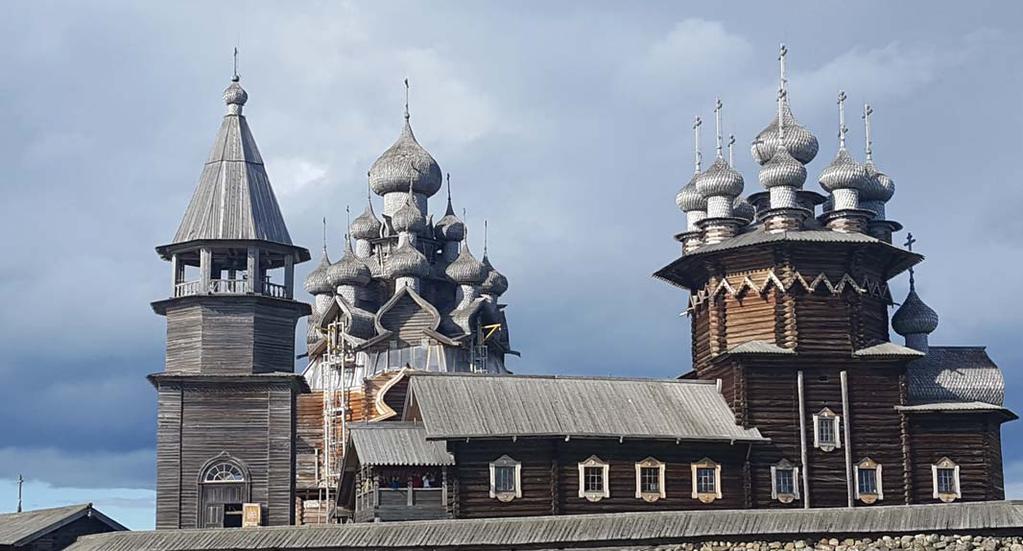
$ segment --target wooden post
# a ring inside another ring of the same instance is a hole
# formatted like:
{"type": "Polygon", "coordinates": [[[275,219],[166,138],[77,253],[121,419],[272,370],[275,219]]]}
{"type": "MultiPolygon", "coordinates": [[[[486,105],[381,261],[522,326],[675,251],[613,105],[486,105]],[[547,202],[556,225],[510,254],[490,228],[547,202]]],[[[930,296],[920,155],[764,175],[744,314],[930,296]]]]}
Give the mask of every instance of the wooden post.
{"type": "Polygon", "coordinates": [[[248,247],[247,262],[248,292],[252,294],[261,294],[260,250],[254,246],[248,247]]]}
{"type": "Polygon", "coordinates": [[[806,509],[810,508],[810,497],[809,474],[808,456],[806,432],[806,414],[804,392],[804,372],[801,370],[797,372],[797,384],[800,438],[803,494],[803,507],[806,509]]]}
{"type": "Polygon", "coordinates": [[[171,255],[172,286],[172,290],[171,297],[175,297],[177,294],[177,286],[179,282],[179,258],[176,253],[171,255]]]}
{"type": "Polygon", "coordinates": [[[201,293],[206,294],[210,293],[212,264],[212,251],[207,247],[203,247],[200,251],[200,279],[201,293]]]}
{"type": "Polygon", "coordinates": [[[288,254],[285,258],[285,279],[286,299],[292,299],[294,295],[293,291],[294,285],[294,256],[288,254]]]}
{"type": "Polygon", "coordinates": [[[842,370],[840,374],[843,416],[843,435],[845,442],[845,460],[847,484],[847,498],[849,507],[853,507],[854,503],[854,487],[852,463],[852,445],[850,423],[850,412],[848,394],[848,388],[847,371],[842,370]]]}
{"type": "Polygon", "coordinates": [[[441,490],[441,498],[447,518],[452,518],[450,505],[448,501],[448,484],[447,467],[442,465],[441,490]]]}

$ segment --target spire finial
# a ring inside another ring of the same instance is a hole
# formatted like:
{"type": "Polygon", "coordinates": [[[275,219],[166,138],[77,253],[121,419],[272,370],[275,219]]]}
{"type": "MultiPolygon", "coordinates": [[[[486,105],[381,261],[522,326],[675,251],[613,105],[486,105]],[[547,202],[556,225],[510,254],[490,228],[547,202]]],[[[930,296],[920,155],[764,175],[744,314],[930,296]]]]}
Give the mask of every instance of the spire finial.
{"type": "Polygon", "coordinates": [[[488,221],[486,218],[484,221],[484,236],[483,257],[487,257],[488,251],[488,221]]]}
{"type": "Polygon", "coordinates": [[[351,216],[350,205],[346,205],[346,228],[349,232],[350,231],[351,221],[351,216]]]}
{"type": "Polygon", "coordinates": [[[778,131],[779,141],[783,142],[785,137],[784,110],[784,102],[786,101],[787,93],[783,82],[779,87],[777,103],[778,131]]]}
{"type": "Polygon", "coordinates": [[[865,134],[865,162],[872,162],[872,148],[871,129],[870,116],[872,115],[873,111],[872,107],[868,104],[864,104],[864,110],[863,114],[865,134]]]}
{"type": "Polygon", "coordinates": [[[323,231],[322,240],[322,247],[325,255],[327,251],[327,222],[326,217],[322,217],[322,233],[323,231]]]}
{"type": "Polygon", "coordinates": [[[406,76],[405,80],[404,78],[405,94],[404,116],[407,121],[410,117],[409,106],[409,80],[406,76]]]}
{"type": "Polygon", "coordinates": [[[723,106],[723,104],[720,98],[716,98],[714,111],[715,113],[716,135],[716,157],[719,159],[723,157],[722,137],[721,126],[721,113],[723,106]]]}
{"type": "Polygon", "coordinates": [[[450,176],[450,172],[446,173],[447,194],[447,198],[449,205],[451,202],[451,195],[450,176]]]}
{"type": "Polygon", "coordinates": [[[693,126],[692,127],[694,131],[694,146],[695,154],[694,158],[695,166],[695,173],[699,174],[701,169],[702,161],[702,155],[700,149],[700,128],[702,125],[702,119],[697,115],[694,120],[693,126]]]}
{"type": "MultiPolygon", "coordinates": [[[[908,233],[906,238],[905,245],[911,253],[913,249],[913,245],[917,240],[914,238],[912,233],[908,233]]],[[[915,291],[915,279],[914,268],[910,266],[909,270],[910,278],[910,290],[911,292],[915,291]]]]}
{"type": "Polygon", "coordinates": [[[840,149],[845,149],[846,145],[846,133],[848,129],[845,123],[845,110],[844,105],[847,98],[845,91],[840,89],[838,96],[839,120],[839,145],[840,149]]]}
{"type": "Polygon", "coordinates": [[[728,149],[729,165],[734,167],[734,145],[736,141],[734,134],[729,134],[728,149]]]}
{"type": "Polygon", "coordinates": [[[780,90],[785,91],[787,88],[786,67],[785,62],[788,51],[785,44],[781,42],[780,46],[778,59],[780,68],[780,90]]]}
{"type": "Polygon", "coordinates": [[[233,69],[232,82],[237,82],[241,79],[238,73],[238,49],[236,45],[233,51],[233,69]]]}
{"type": "Polygon", "coordinates": [[[20,513],[23,511],[22,504],[22,495],[24,480],[23,476],[20,473],[17,480],[18,490],[17,512],[20,513]]]}

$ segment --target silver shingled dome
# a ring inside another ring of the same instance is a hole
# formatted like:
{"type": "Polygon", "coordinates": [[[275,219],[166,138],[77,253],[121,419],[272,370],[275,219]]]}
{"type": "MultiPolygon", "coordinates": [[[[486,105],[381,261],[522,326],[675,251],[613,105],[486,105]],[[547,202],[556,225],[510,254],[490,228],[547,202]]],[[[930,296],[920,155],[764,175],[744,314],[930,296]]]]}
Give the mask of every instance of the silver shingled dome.
{"type": "Polygon", "coordinates": [[[350,228],[350,232],[355,239],[364,239],[366,240],[379,238],[382,224],[376,216],[374,212],[371,204],[369,204],[362,214],[352,221],[350,228]]]}
{"type": "Polygon", "coordinates": [[[307,276],[304,282],[304,287],[307,292],[313,295],[333,294],[335,288],[328,283],[327,278],[327,271],[331,264],[325,248],[322,253],[320,263],[307,276]]]}
{"type": "Polygon", "coordinates": [[[910,291],[902,305],[896,310],[891,319],[891,324],[894,331],[903,336],[914,334],[929,334],[937,328],[939,321],[938,314],[921,300],[913,287],[910,291]]]}
{"type": "Polygon", "coordinates": [[[351,246],[350,240],[345,236],[345,248],[342,258],[337,262],[330,265],[326,271],[326,279],[328,284],[335,289],[340,286],[345,285],[363,286],[370,282],[371,278],[371,272],[369,268],[365,263],[355,256],[351,246]]]}
{"type": "Polygon", "coordinates": [[[735,197],[742,193],[744,186],[742,175],[728,164],[723,157],[718,157],[712,165],[700,175],[696,182],[697,189],[703,197],[726,196],[735,197]]]}
{"type": "Polygon", "coordinates": [[[447,241],[453,241],[455,242],[463,240],[465,235],[465,224],[458,218],[453,209],[450,198],[449,197],[445,214],[435,225],[435,236],[440,239],[447,241]]]}
{"type": "Polygon", "coordinates": [[[741,197],[737,197],[733,203],[733,216],[740,219],[745,220],[747,224],[752,223],[755,217],[755,208],[750,204],[746,198],[741,197]]]}
{"type": "Polygon", "coordinates": [[[417,205],[411,191],[410,191],[403,205],[395,211],[391,218],[392,226],[396,232],[404,232],[421,233],[425,230],[427,223],[425,216],[420,210],[417,205]]]}
{"type": "Polygon", "coordinates": [[[483,293],[492,295],[498,297],[504,294],[508,288],[508,282],[507,278],[493,267],[486,253],[481,261],[483,265],[487,270],[487,275],[480,287],[483,293]]]}
{"type": "MultiPolygon", "coordinates": [[[[793,158],[804,164],[808,163],[814,159],[819,149],[817,138],[806,128],[801,125],[794,117],[786,98],[782,106],[782,115],[784,119],[785,131],[784,146],[793,158]]],[[[752,157],[761,165],[767,163],[773,156],[779,141],[778,136],[778,118],[777,113],[768,126],[761,131],[754,140],[751,149],[752,157]]]]}
{"type": "Polygon", "coordinates": [[[414,192],[430,196],[434,195],[442,186],[442,176],[440,167],[431,155],[417,142],[407,118],[398,140],[376,160],[371,167],[369,176],[371,189],[378,195],[407,190],[411,179],[414,192]]]}
{"type": "Polygon", "coordinates": [[[774,187],[785,186],[801,189],[807,177],[807,172],[805,166],[790,154],[787,148],[782,147],[776,149],[774,154],[769,161],[762,166],[758,176],[760,184],[768,190],[774,187]]]}
{"type": "Polygon", "coordinates": [[[863,190],[867,183],[867,175],[863,165],[855,161],[845,148],[840,148],[835,158],[821,173],[819,177],[819,182],[822,188],[830,193],[840,189],[850,189],[863,190]]]}
{"type": "Polygon", "coordinates": [[[482,283],[487,276],[487,269],[485,265],[475,258],[469,249],[468,244],[463,242],[458,257],[445,268],[446,275],[453,281],[461,285],[478,285],[482,283]]]}
{"type": "Polygon", "coordinates": [[[683,212],[700,211],[705,211],[707,208],[707,199],[698,191],[696,183],[701,174],[695,174],[680,190],[676,196],[676,204],[683,212]]]}
{"type": "Polygon", "coordinates": [[[240,85],[238,76],[234,76],[230,85],[224,90],[223,99],[227,105],[236,105],[243,106],[247,103],[248,96],[247,92],[240,85]]]}
{"type": "Polygon", "coordinates": [[[384,261],[384,271],[387,276],[391,278],[398,277],[426,277],[430,272],[430,265],[428,259],[416,248],[405,242],[389,254],[384,261]]]}

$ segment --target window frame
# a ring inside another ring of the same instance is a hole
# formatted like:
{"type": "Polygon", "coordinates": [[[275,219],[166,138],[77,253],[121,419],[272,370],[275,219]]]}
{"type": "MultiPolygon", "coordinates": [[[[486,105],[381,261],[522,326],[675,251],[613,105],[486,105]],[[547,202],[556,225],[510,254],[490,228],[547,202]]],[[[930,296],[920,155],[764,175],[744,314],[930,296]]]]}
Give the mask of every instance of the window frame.
{"type": "Polygon", "coordinates": [[[813,415],[813,437],[814,447],[825,452],[829,452],[842,447],[841,415],[837,414],[829,408],[825,407],[816,414],[813,415]],[[830,423],[834,437],[834,442],[822,442],[820,438],[820,428],[824,422],[830,423]]]}
{"type": "Polygon", "coordinates": [[[866,457],[860,461],[854,467],[855,497],[862,502],[866,504],[871,504],[884,499],[883,488],[883,468],[881,464],[873,460],[869,457],[866,457]],[[875,492],[871,493],[867,492],[861,492],[859,472],[870,470],[875,472],[875,492]]]}
{"type": "Polygon", "coordinates": [[[799,467],[790,462],[786,459],[783,459],[776,464],[771,466],[772,499],[784,503],[790,503],[796,500],[800,499],[799,467]],[[792,471],[793,487],[793,491],[790,493],[779,492],[777,473],[784,470],[792,471]]]}
{"type": "Polygon", "coordinates": [[[704,458],[698,462],[691,463],[691,498],[697,499],[703,503],[710,503],[718,499],[722,498],[721,479],[721,465],[714,461],[708,458],[704,458]],[[700,469],[714,469],[714,481],[715,487],[713,492],[702,492],[698,491],[698,481],[697,476],[700,469]]]}
{"type": "Polygon", "coordinates": [[[490,477],[489,496],[502,502],[509,502],[517,498],[522,498],[521,475],[521,462],[514,459],[507,455],[503,455],[489,463],[489,473],[490,477]],[[512,491],[498,491],[496,484],[496,476],[498,468],[514,468],[513,480],[514,488],[512,491]]]}
{"type": "Polygon", "coordinates": [[[587,499],[589,501],[596,502],[602,499],[610,497],[609,486],[609,464],[603,460],[594,455],[589,457],[584,461],[578,463],[578,497],[587,499]],[[602,472],[602,489],[599,491],[587,491],[585,483],[585,474],[587,468],[600,468],[602,472]]]}
{"type": "Polygon", "coordinates": [[[943,457],[932,465],[931,464],[933,497],[947,503],[952,502],[962,498],[960,480],[960,466],[947,457],[943,457]],[[953,470],[953,476],[954,492],[940,492],[938,482],[940,470],[953,470]]]}
{"type": "Polygon", "coordinates": [[[652,457],[648,457],[642,461],[635,463],[635,481],[636,485],[635,492],[635,497],[643,500],[647,502],[653,502],[666,497],[665,479],[666,464],[652,457]],[[644,469],[658,469],[658,488],[656,492],[643,491],[642,474],[644,469]]]}

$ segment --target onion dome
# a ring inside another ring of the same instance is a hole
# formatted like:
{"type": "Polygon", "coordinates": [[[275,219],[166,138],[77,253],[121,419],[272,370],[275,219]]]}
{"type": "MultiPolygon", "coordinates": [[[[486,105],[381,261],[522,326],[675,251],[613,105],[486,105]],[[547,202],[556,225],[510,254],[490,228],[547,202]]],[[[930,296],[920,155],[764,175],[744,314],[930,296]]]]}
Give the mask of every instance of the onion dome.
{"type": "Polygon", "coordinates": [[[839,151],[835,158],[820,174],[819,181],[822,188],[830,193],[840,189],[850,189],[863,190],[867,183],[867,175],[863,166],[854,160],[847,150],[843,147],[839,151]]]}
{"type": "Polygon", "coordinates": [[[506,292],[508,288],[508,281],[506,277],[495,269],[490,262],[488,257],[485,253],[482,260],[483,265],[487,270],[487,275],[481,285],[481,292],[492,295],[496,297],[500,296],[506,292]]]}
{"type": "Polygon", "coordinates": [[[243,106],[247,103],[248,96],[247,92],[243,89],[239,83],[240,79],[238,75],[233,75],[231,84],[225,89],[223,96],[224,100],[227,105],[234,105],[243,106]]]}
{"type": "Polygon", "coordinates": [[[717,196],[738,196],[743,191],[744,185],[742,175],[728,164],[724,158],[719,156],[711,166],[696,179],[696,186],[699,193],[705,198],[717,196]]]}
{"type": "Polygon", "coordinates": [[[320,261],[317,267],[310,272],[307,276],[304,283],[304,287],[307,292],[313,295],[333,294],[335,287],[329,284],[327,280],[327,271],[331,264],[325,247],[320,261]]]}
{"type": "Polygon", "coordinates": [[[403,205],[395,211],[391,218],[391,224],[395,231],[402,232],[422,233],[426,229],[427,222],[425,217],[419,208],[410,189],[403,205]]]}
{"type": "Polygon", "coordinates": [[[351,235],[356,239],[362,239],[366,240],[373,239],[380,237],[380,231],[383,225],[376,216],[373,210],[371,202],[361,215],[352,221],[350,228],[351,235]]]}
{"type": "Polygon", "coordinates": [[[751,203],[748,202],[746,198],[741,197],[737,197],[733,203],[733,216],[744,220],[748,223],[751,223],[755,217],[755,210],[751,203]]]}
{"type": "Polygon", "coordinates": [[[929,334],[937,328],[939,321],[937,313],[923,302],[916,292],[915,286],[911,281],[911,287],[906,299],[893,315],[891,319],[891,324],[894,331],[903,336],[915,334],[929,334]]]}
{"type": "MultiPolygon", "coordinates": [[[[784,147],[776,148],[774,154],[768,162],[764,164],[758,175],[760,184],[767,189],[784,186],[801,189],[807,177],[806,167],[799,161],[784,147]]],[[[790,130],[786,126],[786,132],[790,130]]]]}
{"type": "MultiPolygon", "coordinates": [[[[792,114],[788,101],[786,99],[782,105],[782,118],[784,122],[784,133],[783,146],[791,156],[801,163],[806,164],[813,160],[818,153],[819,145],[816,137],[796,120],[792,114]]],[[[778,115],[775,115],[770,124],[759,133],[754,140],[751,150],[753,158],[758,164],[765,165],[774,155],[776,149],[781,141],[778,137],[778,115]]]]}
{"type": "Polygon", "coordinates": [[[326,272],[326,277],[328,284],[335,288],[345,285],[362,286],[366,285],[371,279],[371,272],[369,268],[366,264],[356,257],[352,249],[350,239],[345,235],[345,248],[342,258],[337,262],[330,265],[326,272]]]}
{"type": "Polygon", "coordinates": [[[408,189],[410,180],[414,192],[430,196],[434,195],[442,186],[442,176],[440,167],[434,159],[416,140],[406,115],[404,127],[397,141],[380,156],[372,165],[369,172],[371,187],[374,193],[382,196],[388,193],[403,191],[408,189]]]}
{"type": "Polygon", "coordinates": [[[707,199],[697,190],[697,181],[701,174],[697,173],[691,178],[689,182],[682,187],[676,196],[676,204],[683,212],[700,211],[707,211],[707,199]]]}
{"type": "Polygon", "coordinates": [[[428,259],[417,249],[406,241],[390,253],[384,260],[384,272],[389,278],[402,277],[426,277],[430,272],[430,265],[428,259]]]}
{"type": "Polygon", "coordinates": [[[864,186],[859,195],[860,201],[866,203],[881,203],[882,205],[888,201],[893,197],[895,190],[895,186],[893,181],[890,177],[876,169],[874,162],[868,161],[864,166],[866,177],[866,181],[864,186]]]}
{"type": "Polygon", "coordinates": [[[445,215],[439,220],[435,226],[435,236],[439,239],[451,242],[463,241],[465,234],[465,226],[455,213],[452,205],[450,187],[450,174],[448,174],[448,188],[447,205],[445,215]]]}
{"type": "Polygon", "coordinates": [[[448,277],[456,283],[462,285],[480,285],[487,277],[487,267],[473,256],[469,248],[467,243],[463,242],[458,257],[445,268],[445,272],[448,277]]]}

